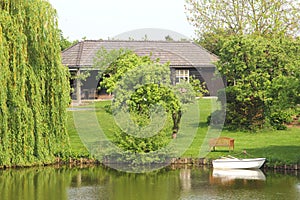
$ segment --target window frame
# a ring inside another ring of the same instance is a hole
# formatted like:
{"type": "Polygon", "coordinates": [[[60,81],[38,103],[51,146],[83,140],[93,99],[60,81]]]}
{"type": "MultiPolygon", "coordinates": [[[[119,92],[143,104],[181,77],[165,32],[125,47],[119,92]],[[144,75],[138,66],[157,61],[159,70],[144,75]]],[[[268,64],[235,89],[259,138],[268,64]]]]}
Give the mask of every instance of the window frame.
{"type": "Polygon", "coordinates": [[[183,80],[189,82],[189,73],[190,73],[188,69],[176,69],[175,72],[175,84],[177,84],[181,82],[183,80]]]}

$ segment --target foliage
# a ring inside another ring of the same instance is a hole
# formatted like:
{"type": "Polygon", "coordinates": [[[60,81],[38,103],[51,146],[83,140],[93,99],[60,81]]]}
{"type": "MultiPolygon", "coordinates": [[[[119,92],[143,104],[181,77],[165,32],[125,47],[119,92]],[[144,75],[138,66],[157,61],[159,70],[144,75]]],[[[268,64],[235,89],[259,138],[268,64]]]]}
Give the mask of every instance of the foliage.
{"type": "Polygon", "coordinates": [[[165,36],[165,40],[168,41],[174,41],[174,40],[170,35],[166,35],[168,36],[165,36]]]}
{"type": "Polygon", "coordinates": [[[231,34],[249,34],[268,35],[272,36],[277,35],[296,35],[299,30],[300,12],[299,2],[292,0],[259,0],[213,0],[186,0],[186,6],[185,6],[189,22],[197,29],[197,32],[201,39],[202,34],[211,33],[216,33],[220,31],[225,31],[231,34]]]}
{"type": "MultiPolygon", "coordinates": [[[[119,83],[114,94],[116,94],[112,107],[114,112],[122,110],[128,111],[131,119],[134,124],[122,128],[121,134],[116,134],[115,143],[124,150],[142,154],[156,151],[162,148],[168,144],[172,130],[172,123],[171,113],[175,113],[179,109],[180,109],[178,100],[166,83],[158,76],[162,76],[169,79],[168,66],[152,65],[151,66],[141,67],[140,66],[126,73],[126,78],[122,79],[119,83]],[[137,82],[142,77],[150,79],[146,82],[137,82]],[[170,113],[166,116],[160,113],[165,112],[170,113]],[[159,78],[160,82],[159,84],[154,80],[159,78]]],[[[135,157],[135,162],[140,163],[147,161],[143,156],[139,157],[135,157]]],[[[132,159],[129,155],[125,156],[128,161],[132,159]]],[[[121,119],[117,120],[120,124],[121,119]]]]}
{"type": "Polygon", "coordinates": [[[63,51],[68,48],[77,43],[78,43],[78,40],[72,41],[69,40],[69,38],[65,38],[63,35],[63,32],[60,30],[59,29],[60,35],[60,45],[61,51],[63,51]]]}
{"type": "Polygon", "coordinates": [[[226,90],[227,100],[227,125],[233,128],[242,128],[251,129],[261,128],[269,124],[276,128],[282,128],[282,125],[290,120],[292,112],[299,103],[299,66],[300,62],[299,57],[299,40],[290,39],[290,38],[271,39],[255,36],[232,36],[225,41],[220,53],[220,60],[218,64],[218,68],[221,73],[226,76],[228,85],[226,90]]]}
{"type": "MultiPolygon", "coordinates": [[[[102,48],[98,53],[94,62],[94,67],[100,68],[100,75],[103,79],[101,86],[107,89],[107,92],[114,93],[114,99],[112,105],[112,111],[121,130],[115,132],[115,137],[114,142],[126,152],[142,153],[147,153],[156,151],[167,145],[170,140],[172,131],[178,131],[181,114],[181,104],[171,88],[170,81],[170,72],[168,64],[162,65],[158,63],[158,60],[152,61],[149,56],[139,56],[131,51],[122,49],[109,52],[102,48]]],[[[145,158],[142,156],[138,162],[147,162],[143,159],[155,159],[153,158],[145,158]]],[[[129,155],[121,155],[126,159],[132,159],[129,155]]]]}
{"type": "Polygon", "coordinates": [[[271,37],[294,36],[298,35],[300,26],[299,21],[300,15],[299,9],[300,11],[299,2],[292,0],[281,0],[283,1],[269,0],[256,1],[248,0],[240,0],[236,1],[230,0],[213,0],[209,1],[205,0],[186,0],[185,10],[189,22],[195,27],[195,31],[199,37],[196,40],[199,44],[211,52],[219,56],[220,51],[223,45],[224,39],[236,35],[259,35],[265,37],[271,37]]]}
{"type": "Polygon", "coordinates": [[[195,93],[197,97],[201,97],[209,92],[207,88],[206,87],[206,83],[204,82],[201,83],[199,79],[197,79],[192,76],[191,76],[189,80],[189,82],[195,93]]]}
{"type": "Polygon", "coordinates": [[[49,3],[43,0],[35,0],[29,1],[25,0],[13,1],[8,0],[0,2],[0,69],[1,67],[0,80],[1,84],[0,93],[0,165],[11,166],[20,166],[52,162],[55,156],[66,156],[69,152],[69,143],[66,128],[66,108],[69,102],[69,94],[68,73],[67,69],[62,66],[61,62],[59,40],[59,32],[57,25],[56,13],[49,3]]]}
{"type": "MultiPolygon", "coordinates": [[[[187,81],[181,80],[181,82],[176,84],[174,87],[174,92],[182,103],[186,104],[187,103],[192,103],[195,99],[197,93],[193,87],[192,84],[188,83],[187,81]]],[[[200,84],[200,81],[199,82],[200,84]]]]}
{"type": "Polygon", "coordinates": [[[213,31],[203,32],[199,38],[197,38],[195,42],[209,51],[214,54],[218,56],[222,47],[224,40],[224,38],[227,38],[234,34],[230,33],[230,31],[220,30],[219,30],[215,30],[213,31]]]}
{"type": "Polygon", "coordinates": [[[96,59],[95,57],[94,65],[96,68],[100,68],[100,70],[99,74],[103,79],[100,86],[106,88],[108,93],[111,93],[116,87],[116,85],[121,79],[126,72],[132,69],[142,65],[146,65],[151,63],[150,57],[146,56],[142,57],[140,57],[129,50],[119,49],[121,50],[113,50],[108,52],[104,49],[101,49],[97,54],[96,59]]]}
{"type": "Polygon", "coordinates": [[[227,127],[234,128],[250,129],[251,130],[264,127],[270,125],[275,128],[280,129],[285,129],[285,123],[290,121],[292,115],[297,115],[297,104],[299,104],[299,39],[294,37],[298,34],[299,28],[300,9],[298,1],[285,0],[281,1],[269,0],[256,1],[244,0],[233,1],[215,0],[210,1],[202,0],[186,0],[186,9],[189,21],[197,28],[197,32],[199,36],[198,43],[220,57],[219,70],[223,76],[225,76],[229,87],[226,89],[227,101],[227,114],[226,121],[227,127]]]}

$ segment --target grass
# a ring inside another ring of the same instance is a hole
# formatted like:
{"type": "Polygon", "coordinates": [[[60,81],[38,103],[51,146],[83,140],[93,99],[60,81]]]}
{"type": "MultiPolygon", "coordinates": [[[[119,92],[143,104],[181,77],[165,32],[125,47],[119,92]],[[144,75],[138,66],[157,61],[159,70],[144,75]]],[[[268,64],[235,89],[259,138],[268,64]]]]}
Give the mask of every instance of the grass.
{"type": "MultiPolygon", "coordinates": [[[[251,133],[237,132],[223,131],[221,134],[235,139],[235,152],[239,153],[245,150],[249,154],[255,157],[266,157],[271,165],[294,164],[300,164],[300,132],[299,128],[291,128],[284,131],[266,131],[258,133],[251,133]]],[[[212,152],[209,156],[214,156],[212,152]]]]}
{"type": "Polygon", "coordinates": [[[86,148],[82,142],[78,134],[74,123],[73,116],[73,111],[69,111],[68,113],[67,126],[68,133],[69,135],[71,148],[72,156],[76,158],[77,157],[87,157],[89,154],[86,148]]]}
{"type": "MultiPolygon", "coordinates": [[[[220,135],[222,136],[230,137],[235,139],[235,146],[234,151],[228,152],[226,148],[217,148],[217,151],[213,152],[207,152],[206,158],[212,159],[231,154],[230,155],[238,157],[245,157],[245,154],[241,152],[246,151],[249,157],[266,157],[268,161],[269,166],[275,165],[292,164],[300,164],[300,128],[289,128],[286,130],[281,131],[267,130],[255,133],[223,130],[220,135]]],[[[199,123],[197,126],[197,131],[191,144],[182,157],[190,157],[195,158],[199,157],[199,151],[204,139],[208,133],[208,127],[206,123],[207,116],[211,113],[213,102],[213,100],[207,99],[201,99],[199,102],[200,118],[199,123]]],[[[86,107],[95,107],[96,115],[103,131],[108,138],[112,138],[113,134],[118,128],[111,114],[106,111],[106,106],[110,104],[110,101],[101,101],[94,104],[96,105],[89,105],[86,107]]],[[[75,156],[87,156],[88,152],[82,143],[74,125],[73,112],[85,112],[83,111],[68,111],[68,130],[70,138],[72,153],[75,156]]],[[[178,134],[178,137],[185,137],[182,135],[178,134]]]]}

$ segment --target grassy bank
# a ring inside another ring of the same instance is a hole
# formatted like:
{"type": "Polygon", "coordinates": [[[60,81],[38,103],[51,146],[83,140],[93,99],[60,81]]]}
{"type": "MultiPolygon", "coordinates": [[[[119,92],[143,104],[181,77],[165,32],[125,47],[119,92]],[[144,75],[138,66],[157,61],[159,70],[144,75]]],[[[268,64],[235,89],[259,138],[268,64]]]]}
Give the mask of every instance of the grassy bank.
{"type": "MultiPolygon", "coordinates": [[[[219,151],[209,152],[206,156],[207,158],[212,159],[222,156],[230,155],[238,157],[245,157],[245,154],[241,152],[246,151],[249,157],[266,157],[268,161],[268,166],[290,164],[300,164],[300,128],[290,128],[287,130],[281,131],[267,130],[255,133],[232,131],[223,130],[221,134],[223,136],[230,137],[235,139],[235,146],[234,151],[229,152],[224,148],[216,149],[219,151]]],[[[210,114],[213,100],[208,99],[199,99],[200,116],[200,120],[196,135],[195,136],[192,143],[182,157],[190,157],[195,158],[199,157],[199,150],[207,133],[208,127],[206,123],[207,116],[210,114]]],[[[106,134],[108,138],[111,138],[117,127],[112,116],[106,110],[105,106],[110,104],[110,101],[101,101],[89,106],[95,106],[96,114],[103,132],[106,134]]],[[[88,156],[88,153],[81,141],[75,127],[73,117],[73,112],[85,112],[83,111],[69,111],[68,126],[72,150],[72,154],[76,157],[84,157],[88,156]]]]}

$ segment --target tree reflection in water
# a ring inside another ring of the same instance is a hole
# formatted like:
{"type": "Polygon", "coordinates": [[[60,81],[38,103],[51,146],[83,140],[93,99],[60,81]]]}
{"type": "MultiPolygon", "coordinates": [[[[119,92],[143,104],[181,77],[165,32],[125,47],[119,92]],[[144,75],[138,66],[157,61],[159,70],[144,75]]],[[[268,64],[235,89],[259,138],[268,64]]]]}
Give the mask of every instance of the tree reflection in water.
{"type": "Polygon", "coordinates": [[[239,173],[225,173],[207,168],[193,168],[186,166],[181,166],[179,169],[170,167],[153,172],[147,173],[127,173],[100,166],[90,166],[85,168],[77,167],[61,167],[59,168],[51,167],[20,169],[9,169],[0,171],[0,200],[7,200],[15,199],[30,200],[40,199],[47,200],[87,199],[96,200],[100,199],[117,200],[142,200],[199,199],[247,199],[252,196],[258,199],[300,199],[300,176],[298,173],[288,174],[270,172],[264,172],[265,180],[241,177],[239,173]]]}

